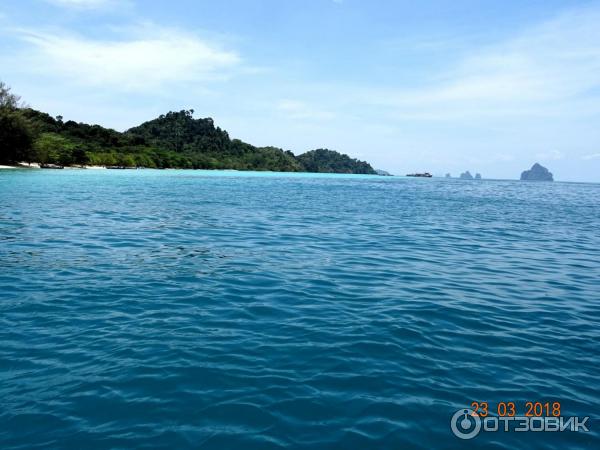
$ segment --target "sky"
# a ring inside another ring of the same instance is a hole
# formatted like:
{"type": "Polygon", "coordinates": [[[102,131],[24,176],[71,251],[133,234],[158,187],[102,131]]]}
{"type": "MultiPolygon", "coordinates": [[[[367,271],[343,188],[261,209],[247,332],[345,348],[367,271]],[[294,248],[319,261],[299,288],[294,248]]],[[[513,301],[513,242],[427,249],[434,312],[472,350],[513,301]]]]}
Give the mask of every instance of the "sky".
{"type": "Polygon", "coordinates": [[[538,0],[388,0],[168,0],[3,0],[0,4],[0,78],[34,108],[78,122],[96,123],[122,131],[171,110],[194,109],[196,117],[211,117],[232,136],[259,146],[272,145],[298,153],[317,148],[331,148],[369,162],[375,167],[399,174],[420,171],[457,176],[462,172],[481,173],[484,178],[517,178],[536,161],[549,168],[557,180],[600,182],[600,1],[538,0]]]}

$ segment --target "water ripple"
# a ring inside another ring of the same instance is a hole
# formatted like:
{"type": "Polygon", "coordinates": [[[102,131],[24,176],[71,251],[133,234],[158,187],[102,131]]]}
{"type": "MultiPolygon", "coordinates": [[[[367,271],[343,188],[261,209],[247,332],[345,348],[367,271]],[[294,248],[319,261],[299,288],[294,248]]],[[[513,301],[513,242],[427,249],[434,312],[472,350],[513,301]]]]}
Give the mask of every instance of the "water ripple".
{"type": "Polygon", "coordinates": [[[0,175],[0,433],[1,448],[378,448],[461,448],[463,443],[450,434],[449,420],[454,411],[476,401],[562,401],[564,415],[593,416],[591,433],[481,434],[472,445],[490,448],[594,448],[600,441],[595,425],[600,414],[600,184],[477,182],[370,177],[149,171],[3,171],[0,175]]]}

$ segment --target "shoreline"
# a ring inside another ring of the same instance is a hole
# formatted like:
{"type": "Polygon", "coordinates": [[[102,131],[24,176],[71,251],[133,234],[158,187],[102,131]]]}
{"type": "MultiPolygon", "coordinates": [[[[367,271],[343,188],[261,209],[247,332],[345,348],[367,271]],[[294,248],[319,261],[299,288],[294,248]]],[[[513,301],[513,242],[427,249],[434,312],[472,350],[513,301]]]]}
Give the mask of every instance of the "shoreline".
{"type": "Polygon", "coordinates": [[[0,165],[0,170],[5,169],[26,169],[49,170],[54,170],[58,169],[62,170],[136,170],[190,170],[194,171],[199,170],[207,171],[244,173],[244,172],[297,173],[329,174],[346,175],[364,175],[380,177],[394,177],[394,175],[390,175],[386,176],[375,174],[338,173],[336,172],[295,172],[291,171],[287,172],[280,172],[269,170],[250,170],[228,169],[197,169],[187,168],[185,169],[172,167],[162,168],[136,167],[124,167],[93,165],[69,166],[63,166],[62,169],[57,167],[47,168],[40,167],[40,163],[33,163],[21,162],[15,165],[0,165]]]}
{"type": "MultiPolygon", "coordinates": [[[[15,165],[0,165],[0,170],[5,169],[41,169],[40,164],[38,163],[33,163],[29,164],[25,162],[22,162],[15,165]]],[[[104,170],[108,169],[104,166],[94,165],[85,165],[83,166],[64,166],[63,169],[68,170],[83,170],[87,169],[94,170],[104,170]]]]}

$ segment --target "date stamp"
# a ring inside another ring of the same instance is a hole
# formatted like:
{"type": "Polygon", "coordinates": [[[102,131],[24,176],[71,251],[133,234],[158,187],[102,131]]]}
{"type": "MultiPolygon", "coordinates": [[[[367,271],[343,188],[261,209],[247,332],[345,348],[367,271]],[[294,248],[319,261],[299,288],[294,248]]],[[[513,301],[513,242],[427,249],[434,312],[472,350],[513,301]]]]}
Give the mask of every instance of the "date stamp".
{"type": "Polygon", "coordinates": [[[587,422],[590,416],[582,417],[572,416],[568,417],[563,415],[560,401],[526,401],[522,402],[510,401],[491,402],[485,401],[472,401],[468,408],[463,408],[455,412],[451,419],[451,430],[456,437],[464,440],[473,439],[482,432],[588,432],[587,422]]]}
{"type": "Polygon", "coordinates": [[[491,411],[500,417],[513,417],[517,416],[534,417],[561,417],[561,404],[557,401],[551,402],[527,401],[520,404],[512,401],[493,403],[483,401],[481,402],[472,402],[470,406],[474,414],[476,414],[482,417],[487,417],[491,411]]]}

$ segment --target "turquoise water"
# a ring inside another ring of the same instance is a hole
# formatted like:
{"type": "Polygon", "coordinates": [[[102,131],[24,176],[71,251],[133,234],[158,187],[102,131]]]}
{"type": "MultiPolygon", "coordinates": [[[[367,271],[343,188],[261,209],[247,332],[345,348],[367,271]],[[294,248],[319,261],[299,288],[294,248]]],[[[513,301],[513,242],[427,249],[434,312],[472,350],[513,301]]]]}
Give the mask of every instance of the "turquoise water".
{"type": "Polygon", "coordinates": [[[283,448],[390,449],[413,448],[599,448],[600,382],[600,184],[534,183],[346,176],[187,171],[46,171],[2,170],[0,176],[0,448],[155,448],[258,449],[283,448]],[[515,401],[521,414],[527,401],[560,401],[563,415],[591,416],[590,433],[482,433],[472,441],[461,441],[449,431],[452,413],[476,401],[515,401]]]}

